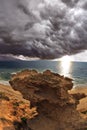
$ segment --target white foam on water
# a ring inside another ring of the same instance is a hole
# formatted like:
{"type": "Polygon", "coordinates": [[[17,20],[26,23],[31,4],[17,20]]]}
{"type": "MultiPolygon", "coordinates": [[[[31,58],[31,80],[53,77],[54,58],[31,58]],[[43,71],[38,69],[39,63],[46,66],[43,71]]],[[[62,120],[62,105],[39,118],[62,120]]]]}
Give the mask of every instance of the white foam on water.
{"type": "Polygon", "coordinates": [[[1,80],[0,79],[0,84],[7,85],[9,85],[9,81],[1,80]]]}

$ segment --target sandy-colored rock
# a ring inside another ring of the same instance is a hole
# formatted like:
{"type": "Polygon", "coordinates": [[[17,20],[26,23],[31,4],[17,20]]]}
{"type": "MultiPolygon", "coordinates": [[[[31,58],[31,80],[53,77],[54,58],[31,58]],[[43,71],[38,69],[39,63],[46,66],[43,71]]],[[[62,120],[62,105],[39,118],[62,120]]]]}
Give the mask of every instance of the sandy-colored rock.
{"type": "Polygon", "coordinates": [[[79,104],[77,105],[77,109],[79,112],[86,113],[84,115],[87,119],[87,87],[77,87],[75,88],[68,92],[73,95],[77,95],[79,92],[79,96],[80,95],[84,96],[84,98],[80,99],[79,104]]]}
{"type": "Polygon", "coordinates": [[[31,120],[28,120],[27,125],[33,130],[83,130],[87,129],[87,124],[84,119],[80,116],[80,113],[76,110],[77,104],[80,102],[78,101],[80,97],[80,95],[78,99],[76,96],[75,94],[74,96],[68,93],[68,90],[71,90],[73,86],[72,79],[67,78],[63,78],[65,77],[58,75],[60,74],[53,73],[48,70],[42,73],[38,73],[37,71],[33,70],[27,70],[23,71],[18,73],[19,74],[14,75],[10,81],[10,83],[14,90],[20,91],[23,95],[24,98],[29,100],[31,103],[31,107],[37,107],[38,116],[37,116],[31,120]]]}
{"type": "MultiPolygon", "coordinates": [[[[12,86],[2,85],[0,83],[0,130],[21,130],[24,128],[22,127],[25,127],[24,130],[27,130],[25,126],[27,125],[22,123],[24,123],[23,120],[26,119],[27,121],[27,118],[30,119],[37,115],[36,108],[34,108],[30,109],[30,102],[27,100],[23,99],[22,95],[18,92],[13,90],[11,87],[12,86]],[[18,125],[20,125],[20,129],[18,127],[18,125]]],[[[29,128],[28,125],[27,128],[29,128]]]]}

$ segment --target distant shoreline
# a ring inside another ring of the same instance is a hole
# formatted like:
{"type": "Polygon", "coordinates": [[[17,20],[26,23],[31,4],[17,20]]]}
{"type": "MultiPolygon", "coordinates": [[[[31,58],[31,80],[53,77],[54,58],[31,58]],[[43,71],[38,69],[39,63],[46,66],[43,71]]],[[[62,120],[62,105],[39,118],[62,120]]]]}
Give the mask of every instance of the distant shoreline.
{"type": "Polygon", "coordinates": [[[87,62],[74,62],[68,66],[69,65],[65,66],[64,64],[60,64],[62,63],[58,61],[44,61],[46,60],[42,61],[41,60],[39,61],[18,61],[12,62],[14,61],[4,62],[0,62],[0,79],[3,80],[10,80],[11,74],[13,74],[20,71],[27,69],[31,69],[30,70],[34,69],[40,72],[43,72],[44,70],[48,70],[48,69],[55,73],[57,73],[61,75],[64,75],[73,79],[74,80],[73,83],[75,83],[74,86],[87,86],[87,62]]]}

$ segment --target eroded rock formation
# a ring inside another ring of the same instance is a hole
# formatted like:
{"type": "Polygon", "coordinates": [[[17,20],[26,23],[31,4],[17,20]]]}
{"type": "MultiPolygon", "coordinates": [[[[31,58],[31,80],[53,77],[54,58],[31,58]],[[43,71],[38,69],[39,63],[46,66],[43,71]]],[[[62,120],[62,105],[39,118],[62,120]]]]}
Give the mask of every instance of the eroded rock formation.
{"type": "Polygon", "coordinates": [[[26,70],[13,75],[13,76],[10,82],[10,83],[13,88],[14,89],[21,92],[23,94],[24,98],[30,100],[31,104],[31,107],[37,107],[38,116],[37,116],[33,119],[28,121],[28,123],[29,127],[33,130],[82,130],[87,128],[87,125],[82,118],[79,113],[79,112],[76,111],[76,107],[79,102],[78,98],[76,99],[76,95],[74,95],[75,97],[74,97],[68,93],[68,90],[71,90],[73,86],[72,79],[67,78],[63,78],[65,77],[58,75],[60,74],[53,73],[48,70],[42,73],[39,73],[35,70],[26,70]]]}

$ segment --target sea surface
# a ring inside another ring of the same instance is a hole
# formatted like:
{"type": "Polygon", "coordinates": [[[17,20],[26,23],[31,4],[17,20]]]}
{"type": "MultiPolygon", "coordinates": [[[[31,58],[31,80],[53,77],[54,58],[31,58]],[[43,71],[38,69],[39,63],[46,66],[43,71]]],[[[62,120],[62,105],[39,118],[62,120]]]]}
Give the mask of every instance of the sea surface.
{"type": "Polygon", "coordinates": [[[67,76],[73,79],[74,87],[79,86],[87,86],[87,62],[70,62],[56,61],[42,60],[38,60],[36,61],[0,61],[0,83],[7,84],[8,84],[8,82],[10,79],[12,74],[25,69],[35,69],[39,71],[39,72],[43,72],[43,71],[48,69],[54,72],[58,73],[67,77],[67,76]]]}

